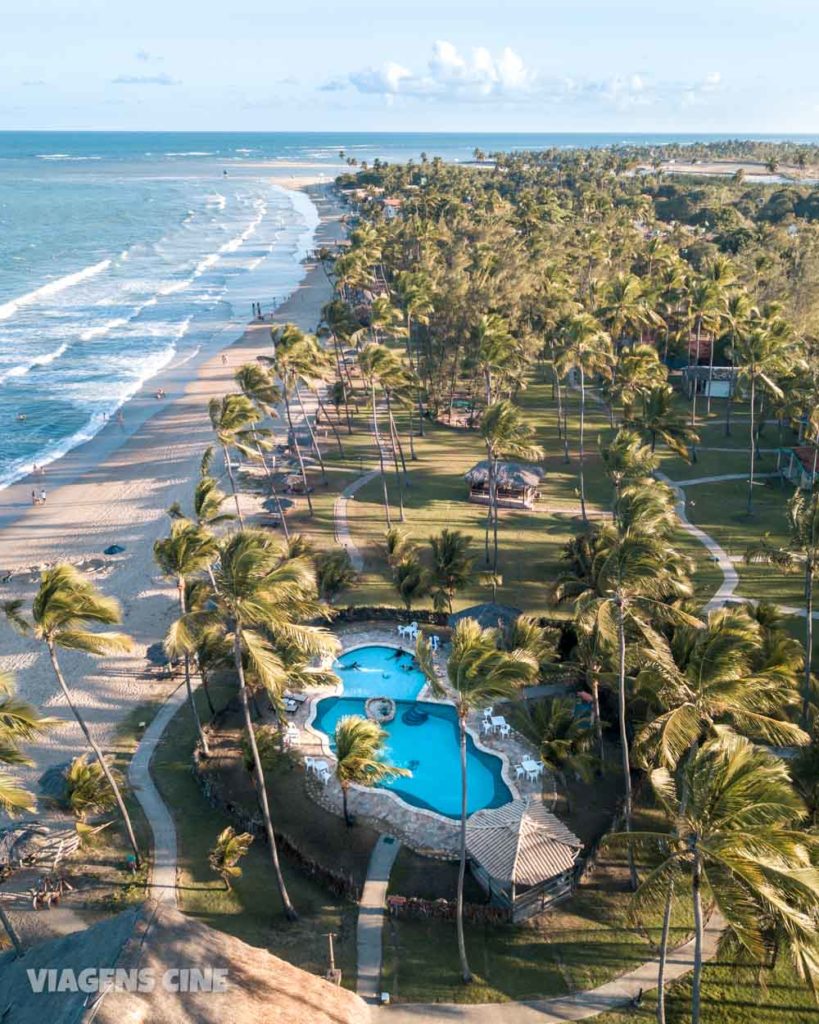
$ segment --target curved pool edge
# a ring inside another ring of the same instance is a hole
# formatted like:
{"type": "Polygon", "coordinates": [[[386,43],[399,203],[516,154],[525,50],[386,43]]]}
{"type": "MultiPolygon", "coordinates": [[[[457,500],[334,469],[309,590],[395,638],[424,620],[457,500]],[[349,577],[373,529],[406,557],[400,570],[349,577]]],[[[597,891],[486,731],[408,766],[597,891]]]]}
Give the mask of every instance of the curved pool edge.
{"type": "MultiPolygon", "coordinates": [[[[436,823],[455,828],[459,827],[460,817],[452,818],[429,809],[416,806],[391,790],[362,786],[353,782],[351,788],[360,793],[366,793],[378,799],[390,801],[396,808],[429,818],[436,823]]],[[[340,679],[336,686],[324,692],[308,695],[309,707],[304,729],[317,743],[323,755],[334,762],[335,756],[331,749],[329,736],[321,730],[314,727],[319,702],[327,697],[343,695],[343,683],[340,679]]],[[[512,777],[509,755],[485,745],[478,731],[467,721],[466,730],[478,750],[501,760],[501,778],[512,796],[510,802],[521,798],[521,793],[512,777]]],[[[440,698],[433,695],[430,685],[427,681],[414,701],[437,704],[456,708],[455,702],[449,698],[440,698]],[[423,696],[427,690],[429,695],[423,696]]],[[[400,644],[388,640],[375,642],[371,640],[342,647],[342,653],[347,654],[355,650],[370,647],[386,647],[394,649],[403,649],[400,644]]],[[[438,672],[442,686],[448,689],[446,679],[438,672]]]]}

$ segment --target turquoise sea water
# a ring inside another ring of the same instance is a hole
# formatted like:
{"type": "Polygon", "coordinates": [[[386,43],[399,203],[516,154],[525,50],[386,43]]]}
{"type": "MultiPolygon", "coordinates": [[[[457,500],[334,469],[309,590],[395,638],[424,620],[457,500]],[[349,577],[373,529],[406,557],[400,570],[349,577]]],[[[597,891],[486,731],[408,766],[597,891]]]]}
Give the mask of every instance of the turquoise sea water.
{"type": "Polygon", "coordinates": [[[302,278],[300,260],[310,247],[317,213],[307,197],[278,188],[270,179],[300,172],[290,164],[307,162],[330,179],[342,169],[338,150],[362,160],[404,160],[425,154],[451,160],[469,160],[475,147],[487,150],[695,140],[698,136],[592,135],[285,133],[118,133],[0,132],[0,488],[93,435],[113,412],[160,368],[237,337],[256,300],[269,310],[284,299],[302,278]],[[274,162],[273,170],[255,165],[274,162]]]}
{"type": "MultiPolygon", "coordinates": [[[[411,804],[453,818],[460,817],[461,795],[461,772],[457,716],[453,706],[414,700],[425,681],[419,669],[405,669],[412,664],[412,656],[406,653],[396,660],[394,648],[373,646],[348,652],[336,667],[343,682],[343,695],[325,698],[318,703],[313,726],[331,738],[338,720],[347,715],[364,715],[366,697],[389,696],[396,700],[397,711],[394,720],[384,726],[386,734],[385,755],[389,763],[409,769],[412,773],[410,777],[391,780],[383,785],[411,804]]],[[[512,794],[502,778],[500,757],[478,749],[469,736],[467,742],[467,805],[469,814],[484,808],[503,805],[512,799],[512,794]]]]}

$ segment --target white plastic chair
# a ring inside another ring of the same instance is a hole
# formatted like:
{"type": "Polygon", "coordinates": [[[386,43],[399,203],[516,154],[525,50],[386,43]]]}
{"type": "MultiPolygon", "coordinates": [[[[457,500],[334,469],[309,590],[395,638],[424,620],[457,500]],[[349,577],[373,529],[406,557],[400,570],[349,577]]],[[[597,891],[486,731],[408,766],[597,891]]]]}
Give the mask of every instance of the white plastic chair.
{"type": "Polygon", "coordinates": [[[430,645],[433,652],[435,652],[439,649],[440,645],[440,639],[437,635],[433,635],[430,639],[430,645]]]}
{"type": "Polygon", "coordinates": [[[316,759],[311,756],[306,756],[304,759],[305,768],[308,773],[313,771],[316,759]]]}
{"type": "Polygon", "coordinates": [[[527,773],[527,780],[533,783],[537,782],[539,776],[539,772],[535,770],[536,771],[531,771],[527,773]]]}
{"type": "Polygon", "coordinates": [[[523,768],[521,764],[514,765],[515,776],[516,780],[518,780],[523,777],[526,773],[523,768]]]}
{"type": "Polygon", "coordinates": [[[326,785],[329,781],[332,774],[329,769],[325,767],[326,768],[321,769],[318,776],[322,784],[326,785]]]}
{"type": "Polygon", "coordinates": [[[481,733],[485,736],[491,733],[493,728],[489,719],[487,718],[482,721],[481,726],[481,733]]]}
{"type": "Polygon", "coordinates": [[[490,706],[483,708],[483,714],[485,721],[491,718],[493,714],[494,708],[490,706]]]}
{"type": "Polygon", "coordinates": [[[507,723],[503,723],[497,727],[498,733],[503,737],[508,737],[511,732],[511,726],[507,723]]]}

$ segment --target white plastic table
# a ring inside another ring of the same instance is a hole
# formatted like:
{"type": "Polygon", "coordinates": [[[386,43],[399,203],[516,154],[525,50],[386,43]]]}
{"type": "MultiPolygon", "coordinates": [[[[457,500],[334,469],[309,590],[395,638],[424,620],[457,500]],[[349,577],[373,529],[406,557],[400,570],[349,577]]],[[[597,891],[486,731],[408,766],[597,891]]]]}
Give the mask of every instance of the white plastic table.
{"type": "Polygon", "coordinates": [[[492,728],[495,732],[507,724],[505,716],[491,716],[490,720],[492,728]]]}

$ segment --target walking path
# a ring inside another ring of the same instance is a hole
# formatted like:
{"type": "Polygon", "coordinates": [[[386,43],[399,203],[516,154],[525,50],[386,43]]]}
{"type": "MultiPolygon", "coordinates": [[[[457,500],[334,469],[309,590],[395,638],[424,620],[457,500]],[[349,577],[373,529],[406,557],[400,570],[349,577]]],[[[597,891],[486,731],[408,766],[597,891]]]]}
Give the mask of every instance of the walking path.
{"type": "Polygon", "coordinates": [[[373,848],[359,906],[357,930],[357,955],[358,961],[357,992],[367,1003],[378,1003],[380,996],[380,982],[382,959],[382,939],[383,919],[390,873],[401,844],[391,836],[382,835],[373,848]]]}
{"type": "MultiPolygon", "coordinates": [[[[428,1021],[462,1022],[466,1024],[558,1024],[562,1022],[584,1020],[628,1005],[641,993],[656,989],[659,961],[654,957],[631,971],[610,982],[593,989],[569,995],[524,1003],[464,1004],[412,1004],[383,1008],[373,1015],[380,1024],[417,1024],[428,1021]]],[[[692,970],[694,963],[694,938],[668,954],[665,973],[666,983],[674,982],[692,970]]],[[[703,943],[703,962],[715,958],[725,921],[715,913],[706,926],[703,943]]]]}
{"type": "Polygon", "coordinates": [[[141,806],[153,835],[153,854],[149,865],[148,886],[151,890],[151,896],[158,901],[168,901],[177,906],[176,880],[177,874],[177,842],[175,826],[171,815],[151,777],[150,762],[158,746],[164,731],[188,696],[183,683],[168,698],[145,731],[133,756],[128,769],[128,781],[141,806]]]}
{"type": "Polygon", "coordinates": [[[333,510],[334,533],[336,541],[347,550],[349,557],[354,569],[358,572],[362,572],[364,568],[364,559],[359,549],[353,540],[350,532],[347,515],[347,503],[361,487],[379,475],[379,470],[375,469],[366,473],[347,485],[335,500],[333,510]]]}

